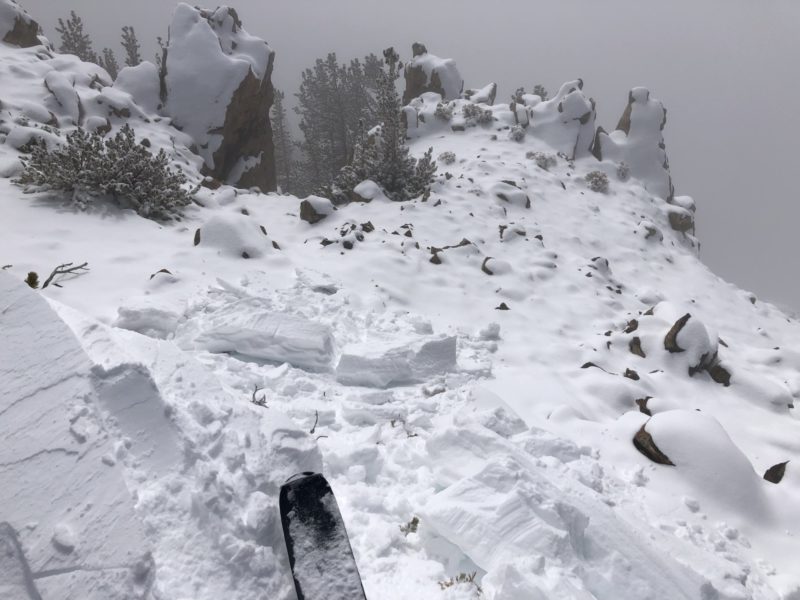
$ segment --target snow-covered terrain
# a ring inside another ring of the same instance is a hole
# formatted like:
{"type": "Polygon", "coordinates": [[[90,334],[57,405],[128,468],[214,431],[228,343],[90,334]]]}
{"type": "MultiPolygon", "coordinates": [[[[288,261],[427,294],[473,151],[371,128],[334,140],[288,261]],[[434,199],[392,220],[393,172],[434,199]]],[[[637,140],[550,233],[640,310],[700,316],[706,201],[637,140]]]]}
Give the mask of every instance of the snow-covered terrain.
{"type": "MultiPolygon", "coordinates": [[[[450,101],[428,92],[404,109],[413,153],[440,156],[436,182],[427,201],[390,202],[369,182],[356,191],[372,200],[332,208],[315,199],[323,218],[312,224],[300,219],[300,198],[202,186],[181,222],[157,223],[112,206],[81,213],[58,196],[25,193],[8,178],[20,172],[19,151],[33,135],[54,136],[78,125],[117,128],[126,121],[197,181],[203,160],[190,151],[192,141],[159,113],[146,65],[123,71],[114,87],[100,68],[38,47],[23,49],[0,42],[0,382],[0,519],[15,529],[42,599],[294,600],[277,507],[279,488],[293,473],[323,471],[336,493],[368,599],[375,600],[445,599],[562,600],[799,600],[800,429],[793,403],[800,393],[800,329],[794,319],[715,276],[698,260],[691,197],[674,195],[661,136],[664,109],[643,87],[632,90],[617,131],[595,134],[595,110],[580,81],[568,82],[551,101],[528,95],[513,105],[450,101]],[[30,270],[45,278],[58,263],[88,261],[89,272],[36,291],[22,283],[30,270]],[[590,172],[606,174],[608,192],[592,191],[590,172]],[[763,479],[767,469],[788,461],[778,484],[763,479]]],[[[1,597],[28,598],[22,576],[0,581],[1,597]]]]}

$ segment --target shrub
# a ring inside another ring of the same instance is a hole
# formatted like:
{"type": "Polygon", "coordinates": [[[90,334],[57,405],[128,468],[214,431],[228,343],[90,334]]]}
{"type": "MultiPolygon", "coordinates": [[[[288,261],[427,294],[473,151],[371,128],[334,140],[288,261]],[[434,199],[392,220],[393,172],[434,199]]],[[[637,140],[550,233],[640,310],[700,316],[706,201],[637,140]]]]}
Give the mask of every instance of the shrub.
{"type": "Polygon", "coordinates": [[[594,171],[587,174],[585,177],[586,182],[590,190],[600,193],[607,193],[609,190],[609,181],[607,175],[600,171],[594,171]]]}
{"type": "Polygon", "coordinates": [[[526,133],[524,128],[520,125],[516,125],[510,128],[509,135],[509,139],[516,142],[521,142],[524,140],[526,133]]]}
{"type": "Polygon", "coordinates": [[[442,119],[446,121],[451,121],[453,114],[453,108],[451,104],[438,103],[434,113],[435,117],[442,119]]]}
{"type": "Polygon", "coordinates": [[[542,101],[548,100],[548,93],[544,86],[540,84],[536,84],[533,89],[533,94],[537,95],[541,97],[542,101]]]}
{"type": "Polygon", "coordinates": [[[454,164],[456,160],[456,156],[453,152],[445,151],[438,156],[438,160],[442,162],[447,165],[454,164]]]}
{"type": "Polygon", "coordinates": [[[66,144],[51,151],[43,141],[36,141],[29,157],[22,158],[24,169],[16,183],[22,185],[31,185],[46,189],[72,193],[72,200],[84,210],[98,198],[109,197],[120,206],[133,208],[140,216],[155,219],[166,219],[179,216],[182,210],[191,200],[188,193],[181,187],[187,181],[182,172],[172,170],[168,165],[168,158],[162,148],[155,157],[143,145],[136,142],[133,129],[127,124],[112,138],[105,140],[97,133],[90,133],[80,128],[66,136],[66,144]]]}
{"type": "Polygon", "coordinates": [[[491,110],[482,108],[475,104],[465,104],[463,107],[462,112],[469,125],[480,124],[490,124],[493,120],[493,115],[491,110]]]}
{"type": "Polygon", "coordinates": [[[557,159],[555,155],[539,152],[530,151],[526,153],[526,158],[534,160],[539,167],[547,171],[551,168],[557,166],[557,159]]]}

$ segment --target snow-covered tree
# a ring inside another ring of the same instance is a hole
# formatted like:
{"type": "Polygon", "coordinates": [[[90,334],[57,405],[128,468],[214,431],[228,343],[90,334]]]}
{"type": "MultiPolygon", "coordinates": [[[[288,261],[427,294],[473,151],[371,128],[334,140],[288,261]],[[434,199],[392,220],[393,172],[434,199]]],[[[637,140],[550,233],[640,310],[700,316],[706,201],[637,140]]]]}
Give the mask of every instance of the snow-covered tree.
{"type": "Polygon", "coordinates": [[[286,112],[283,103],[285,97],[284,93],[276,89],[270,115],[273,135],[277,181],[280,188],[283,192],[295,192],[294,179],[293,143],[287,123],[286,112]]]}
{"type": "Polygon", "coordinates": [[[303,71],[300,89],[297,94],[298,104],[294,109],[300,118],[300,127],[304,139],[300,145],[307,167],[304,171],[312,188],[330,183],[342,167],[352,161],[358,134],[365,127],[371,127],[376,123],[375,102],[376,77],[381,69],[381,62],[374,54],[366,57],[364,61],[354,60],[347,65],[338,63],[335,53],[329,53],[325,60],[318,59],[313,67],[303,71]]]}
{"type": "Polygon", "coordinates": [[[191,200],[182,186],[187,181],[182,172],[172,170],[163,148],[155,157],[141,144],[136,142],[134,130],[126,123],[114,137],[107,139],[79,128],[68,135],[63,146],[50,150],[43,141],[34,142],[31,154],[23,159],[24,170],[15,183],[71,193],[73,201],[81,208],[86,208],[98,198],[106,197],[123,206],[132,208],[141,216],[154,219],[176,218],[191,200]]]}
{"type": "Polygon", "coordinates": [[[90,36],[84,30],[82,19],[81,19],[74,10],[70,12],[70,17],[66,22],[60,18],[58,20],[58,26],[54,29],[61,35],[61,44],[59,48],[60,52],[68,54],[74,54],[84,61],[98,63],[98,55],[94,52],[90,36]]]}
{"type": "Polygon", "coordinates": [[[122,26],[122,45],[125,51],[125,66],[136,66],[141,63],[140,46],[134,28],[131,26],[122,26]]]}
{"type": "Polygon", "coordinates": [[[99,60],[99,65],[105,69],[113,79],[116,79],[119,71],[119,66],[113,51],[109,48],[103,48],[102,56],[99,60]]]}
{"type": "Polygon", "coordinates": [[[376,90],[376,114],[381,124],[359,140],[356,146],[352,163],[342,168],[330,189],[330,195],[336,199],[348,196],[354,186],[367,178],[378,184],[389,198],[400,202],[428,194],[437,167],[432,155],[432,147],[418,160],[410,156],[408,147],[405,143],[405,130],[401,121],[401,103],[396,84],[402,65],[394,48],[388,48],[384,53],[384,67],[378,72],[376,90]]]}

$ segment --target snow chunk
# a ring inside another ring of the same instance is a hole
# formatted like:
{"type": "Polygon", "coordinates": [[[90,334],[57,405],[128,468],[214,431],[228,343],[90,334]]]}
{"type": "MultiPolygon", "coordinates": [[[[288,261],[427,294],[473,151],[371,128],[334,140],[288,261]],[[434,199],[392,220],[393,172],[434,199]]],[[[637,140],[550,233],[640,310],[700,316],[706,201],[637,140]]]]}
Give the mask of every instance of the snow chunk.
{"type": "Polygon", "coordinates": [[[371,343],[349,346],[342,355],[336,370],[336,378],[341,384],[383,388],[391,386],[422,382],[433,376],[453,370],[456,365],[456,336],[442,336],[437,338],[420,340],[399,346],[392,346],[371,343]]]}
{"type": "Polygon", "coordinates": [[[290,364],[298,368],[314,370],[323,370],[329,367],[333,358],[334,342],[330,327],[292,314],[272,310],[262,299],[250,298],[227,304],[208,314],[200,314],[182,325],[176,334],[176,341],[182,348],[206,350],[213,353],[235,353],[247,358],[290,364]]]}

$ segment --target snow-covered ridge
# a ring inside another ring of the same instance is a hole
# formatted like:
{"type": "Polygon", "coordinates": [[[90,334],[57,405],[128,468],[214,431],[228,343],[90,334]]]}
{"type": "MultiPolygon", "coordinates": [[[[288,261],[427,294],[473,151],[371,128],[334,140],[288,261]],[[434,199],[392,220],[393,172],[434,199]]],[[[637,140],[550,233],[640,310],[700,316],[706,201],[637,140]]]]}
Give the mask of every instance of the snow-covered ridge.
{"type": "MultiPolygon", "coordinates": [[[[798,324],[775,308],[717,278],[697,259],[690,197],[673,196],[663,146],[663,107],[644,90],[635,88],[616,132],[597,134],[593,102],[576,79],[547,102],[531,93],[510,104],[495,104],[492,85],[453,100],[428,91],[404,109],[413,154],[433,146],[440,167],[429,198],[393,204],[369,181],[356,188],[362,202],[339,206],[312,197],[313,224],[302,219],[301,199],[232,188],[200,189],[183,222],[164,226],[111,207],[104,213],[81,213],[44,196],[27,196],[0,178],[0,267],[0,366],[9,385],[0,390],[0,426],[13,435],[0,451],[4,519],[17,531],[43,598],[118,599],[294,599],[276,511],[277,488],[290,474],[307,469],[324,471],[337,495],[369,598],[466,600],[480,597],[476,585],[456,578],[470,572],[488,600],[625,600],[724,599],[795,600],[800,592],[796,563],[800,514],[800,432],[794,407],[800,394],[798,324]],[[89,273],[34,292],[20,282],[29,271],[44,273],[65,260],[89,260],[89,273]],[[113,521],[126,531],[97,526],[113,521]]],[[[40,86],[57,63],[68,76],[60,98],[123,100],[157,146],[182,148],[186,138],[147,102],[149,72],[130,72],[112,88],[95,89],[103,74],[40,48],[22,49],[0,45],[0,70],[19,83],[3,102],[3,163],[13,172],[18,156],[9,139],[46,134],[45,121],[16,122],[26,111],[71,127],[76,120],[40,86]]]]}

